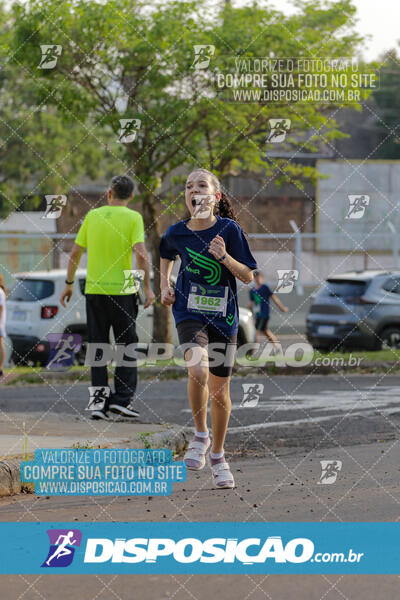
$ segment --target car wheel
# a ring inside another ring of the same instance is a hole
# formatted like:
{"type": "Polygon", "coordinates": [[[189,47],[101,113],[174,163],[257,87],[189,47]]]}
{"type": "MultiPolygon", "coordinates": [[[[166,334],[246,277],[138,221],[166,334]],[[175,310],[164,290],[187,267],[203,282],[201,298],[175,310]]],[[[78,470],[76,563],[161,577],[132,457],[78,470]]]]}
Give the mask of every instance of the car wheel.
{"type": "Polygon", "coordinates": [[[400,349],[400,327],[394,326],[386,329],[381,333],[380,337],[382,341],[382,349],[387,349],[391,348],[396,349],[400,349]]]}
{"type": "Polygon", "coordinates": [[[29,364],[28,363],[27,359],[24,358],[19,356],[17,353],[13,352],[11,356],[10,361],[16,366],[26,366],[29,364]]]}
{"type": "Polygon", "coordinates": [[[85,363],[86,354],[87,346],[87,340],[83,339],[82,342],[79,352],[75,353],[74,364],[79,366],[83,366],[85,363]]]}

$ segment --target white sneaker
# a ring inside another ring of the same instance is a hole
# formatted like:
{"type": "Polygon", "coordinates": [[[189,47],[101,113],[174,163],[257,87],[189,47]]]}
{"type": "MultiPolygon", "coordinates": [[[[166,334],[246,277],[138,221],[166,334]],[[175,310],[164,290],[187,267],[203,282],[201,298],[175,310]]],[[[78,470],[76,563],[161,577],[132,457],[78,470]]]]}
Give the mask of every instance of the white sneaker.
{"type": "Polygon", "coordinates": [[[210,464],[214,480],[215,487],[219,489],[231,489],[235,487],[235,483],[234,478],[230,470],[229,464],[225,461],[214,465],[210,464]]]}
{"type": "Polygon", "coordinates": [[[183,459],[188,469],[197,471],[203,469],[205,465],[205,456],[207,451],[210,446],[210,436],[204,439],[204,443],[194,439],[194,438],[190,441],[187,452],[185,454],[183,459]]]}

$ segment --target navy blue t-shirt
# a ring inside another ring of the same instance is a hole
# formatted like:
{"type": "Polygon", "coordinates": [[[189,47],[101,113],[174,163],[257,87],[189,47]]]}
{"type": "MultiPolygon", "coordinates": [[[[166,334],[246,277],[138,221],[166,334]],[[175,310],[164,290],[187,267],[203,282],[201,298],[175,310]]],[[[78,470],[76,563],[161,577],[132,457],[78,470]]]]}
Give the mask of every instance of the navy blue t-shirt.
{"type": "Polygon", "coordinates": [[[257,269],[257,264],[252,254],[243,231],[239,225],[232,219],[216,216],[217,220],[215,224],[207,229],[199,231],[192,231],[185,225],[189,219],[179,222],[169,227],[162,237],[160,245],[160,256],[165,259],[174,260],[178,255],[182,259],[175,289],[175,301],[172,307],[176,324],[184,320],[195,319],[212,325],[218,329],[223,336],[229,337],[237,332],[239,324],[236,280],[234,275],[208,251],[209,244],[217,234],[224,238],[227,253],[239,262],[246,265],[253,270],[257,269]]]}
{"type": "Polygon", "coordinates": [[[273,293],[267,284],[263,284],[258,288],[252,288],[250,291],[250,300],[254,302],[256,306],[256,312],[259,317],[269,318],[270,312],[269,299],[273,293]]]}

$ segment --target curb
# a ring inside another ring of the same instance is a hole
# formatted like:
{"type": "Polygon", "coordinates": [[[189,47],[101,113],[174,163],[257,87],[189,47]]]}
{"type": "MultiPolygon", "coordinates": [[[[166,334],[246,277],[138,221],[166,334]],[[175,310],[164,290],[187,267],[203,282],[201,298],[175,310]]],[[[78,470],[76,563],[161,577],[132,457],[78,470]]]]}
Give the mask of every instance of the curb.
{"type": "Polygon", "coordinates": [[[189,440],[189,436],[193,435],[192,428],[181,428],[177,429],[171,429],[159,432],[146,436],[146,442],[144,442],[144,446],[154,449],[161,448],[165,448],[170,449],[174,452],[179,453],[185,449],[189,440]]]}
{"type": "MultiPolygon", "coordinates": [[[[138,444],[137,448],[156,449],[166,448],[178,453],[182,452],[187,445],[192,430],[188,428],[183,428],[175,429],[174,428],[154,433],[145,434],[138,438],[138,444]]],[[[20,466],[23,459],[22,454],[20,459],[15,457],[11,459],[0,461],[0,497],[12,496],[22,492],[22,485],[20,473],[20,466]]],[[[24,492],[28,491],[25,485],[24,492]]],[[[120,447],[121,443],[115,445],[120,447]]],[[[33,487],[31,493],[33,493],[33,487]]]]}
{"type": "Polygon", "coordinates": [[[11,459],[7,461],[0,461],[0,497],[9,496],[16,494],[21,492],[21,488],[22,486],[20,476],[20,461],[15,459],[11,459]]]}

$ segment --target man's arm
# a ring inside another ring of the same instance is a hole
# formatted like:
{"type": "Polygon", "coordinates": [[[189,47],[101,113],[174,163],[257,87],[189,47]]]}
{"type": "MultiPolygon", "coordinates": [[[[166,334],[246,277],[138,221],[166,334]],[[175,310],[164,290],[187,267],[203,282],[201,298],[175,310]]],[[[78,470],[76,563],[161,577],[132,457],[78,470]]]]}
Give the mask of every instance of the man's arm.
{"type": "Polygon", "coordinates": [[[282,304],[278,297],[274,294],[273,295],[272,293],[271,298],[273,301],[278,307],[282,312],[288,312],[288,308],[282,304]]]}
{"type": "MultiPolygon", "coordinates": [[[[75,274],[79,264],[84,248],[75,243],[74,243],[71,251],[68,265],[66,281],[70,282],[74,281],[75,274]]],[[[60,302],[62,306],[66,307],[65,301],[69,302],[72,296],[73,292],[73,283],[67,284],[66,285],[60,297],[60,302]]]]}
{"type": "Polygon", "coordinates": [[[148,307],[154,303],[155,297],[151,287],[150,272],[150,264],[149,257],[147,251],[143,242],[139,242],[134,245],[135,256],[136,258],[136,263],[139,269],[144,271],[144,277],[143,284],[145,295],[145,303],[144,308],[148,307]]]}

